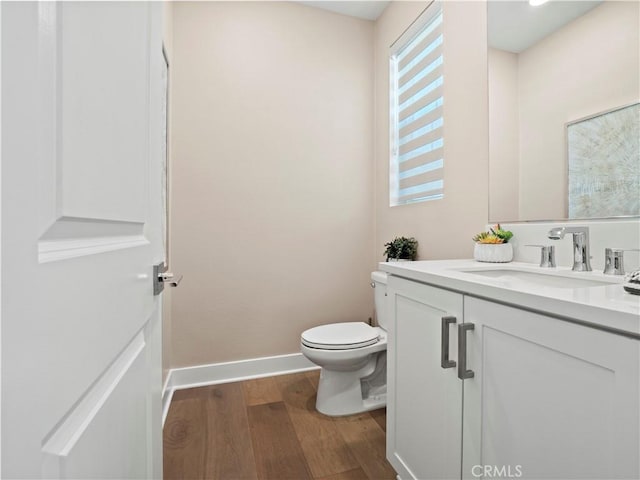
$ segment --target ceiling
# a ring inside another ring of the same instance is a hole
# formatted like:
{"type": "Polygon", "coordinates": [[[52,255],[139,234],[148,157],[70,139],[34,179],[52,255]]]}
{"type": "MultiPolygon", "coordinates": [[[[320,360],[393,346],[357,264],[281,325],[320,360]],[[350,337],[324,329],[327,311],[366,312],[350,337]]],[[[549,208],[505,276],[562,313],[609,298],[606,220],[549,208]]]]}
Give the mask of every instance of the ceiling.
{"type": "MultiPolygon", "coordinates": [[[[529,5],[528,0],[494,0],[488,2],[488,21],[489,25],[488,40],[491,47],[516,53],[523,51],[535,44],[543,38],[602,3],[602,0],[589,1],[561,0],[552,0],[540,6],[536,7],[529,5]]],[[[303,1],[299,3],[337,13],[369,20],[376,20],[391,2],[379,0],[365,1],[303,1]]]]}
{"type": "Polygon", "coordinates": [[[528,0],[518,0],[516,1],[489,1],[488,6],[488,38],[489,46],[519,54],[553,32],[602,3],[602,1],[551,1],[536,7],[529,5],[528,0]]]}
{"type": "Polygon", "coordinates": [[[299,1],[299,3],[305,4],[314,7],[323,9],[342,14],[369,20],[376,20],[384,10],[390,2],[388,1],[299,1]]]}

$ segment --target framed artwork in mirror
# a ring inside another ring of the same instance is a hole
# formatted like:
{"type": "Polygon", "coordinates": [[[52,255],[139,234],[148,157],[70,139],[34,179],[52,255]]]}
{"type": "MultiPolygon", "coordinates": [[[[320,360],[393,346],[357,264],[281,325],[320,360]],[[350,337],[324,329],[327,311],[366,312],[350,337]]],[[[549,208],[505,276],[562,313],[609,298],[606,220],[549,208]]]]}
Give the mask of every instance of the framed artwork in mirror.
{"type": "Polygon", "coordinates": [[[640,103],[635,103],[603,112],[568,123],[566,128],[568,176],[568,218],[602,218],[616,216],[640,216],[640,103]]]}

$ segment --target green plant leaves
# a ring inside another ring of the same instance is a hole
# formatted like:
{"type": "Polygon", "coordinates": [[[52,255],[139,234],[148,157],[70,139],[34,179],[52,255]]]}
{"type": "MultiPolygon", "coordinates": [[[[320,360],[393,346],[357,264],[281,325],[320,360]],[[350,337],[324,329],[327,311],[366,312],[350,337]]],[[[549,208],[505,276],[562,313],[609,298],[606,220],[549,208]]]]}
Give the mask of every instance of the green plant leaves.
{"type": "Polygon", "coordinates": [[[406,237],[395,237],[392,241],[385,244],[386,249],[384,253],[387,259],[398,259],[417,260],[418,241],[413,237],[408,238],[406,237]]]}

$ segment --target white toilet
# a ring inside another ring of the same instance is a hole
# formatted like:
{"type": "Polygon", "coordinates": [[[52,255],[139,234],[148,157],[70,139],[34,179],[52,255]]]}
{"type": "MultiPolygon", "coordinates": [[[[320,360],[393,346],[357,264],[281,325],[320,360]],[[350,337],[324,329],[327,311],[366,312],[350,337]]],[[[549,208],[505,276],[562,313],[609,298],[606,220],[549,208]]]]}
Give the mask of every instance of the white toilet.
{"type": "Polygon", "coordinates": [[[386,357],[387,341],[386,328],[387,324],[386,297],[387,273],[375,271],[371,273],[372,285],[375,290],[375,305],[379,327],[372,327],[362,322],[349,322],[324,325],[305,330],[301,335],[301,351],[310,360],[322,368],[317,392],[316,409],[321,413],[332,416],[348,415],[372,410],[386,406],[386,357]]]}

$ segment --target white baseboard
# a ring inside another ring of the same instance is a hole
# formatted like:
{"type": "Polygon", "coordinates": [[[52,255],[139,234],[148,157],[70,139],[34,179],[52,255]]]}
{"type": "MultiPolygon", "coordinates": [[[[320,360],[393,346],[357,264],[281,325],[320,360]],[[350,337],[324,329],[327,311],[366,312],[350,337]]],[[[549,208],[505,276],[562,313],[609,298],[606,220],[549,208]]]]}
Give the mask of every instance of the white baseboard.
{"type": "Polygon", "coordinates": [[[163,390],[163,425],[164,425],[173,393],[176,390],[245,380],[318,369],[320,368],[305,357],[300,353],[258,358],[173,369],[169,371],[163,390]]]}

